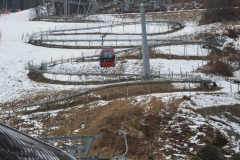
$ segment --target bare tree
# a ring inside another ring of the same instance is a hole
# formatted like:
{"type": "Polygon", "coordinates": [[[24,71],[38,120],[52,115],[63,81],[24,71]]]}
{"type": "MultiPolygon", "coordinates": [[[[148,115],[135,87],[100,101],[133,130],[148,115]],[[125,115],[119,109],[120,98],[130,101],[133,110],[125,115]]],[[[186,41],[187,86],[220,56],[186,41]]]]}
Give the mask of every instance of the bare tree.
{"type": "MultiPolygon", "coordinates": [[[[206,8],[206,12],[203,15],[203,17],[201,23],[204,24],[216,22],[222,22],[227,20],[231,20],[234,16],[234,12],[233,3],[234,0],[204,0],[204,8],[206,8]]],[[[238,1],[240,0],[236,0],[238,1]]]]}

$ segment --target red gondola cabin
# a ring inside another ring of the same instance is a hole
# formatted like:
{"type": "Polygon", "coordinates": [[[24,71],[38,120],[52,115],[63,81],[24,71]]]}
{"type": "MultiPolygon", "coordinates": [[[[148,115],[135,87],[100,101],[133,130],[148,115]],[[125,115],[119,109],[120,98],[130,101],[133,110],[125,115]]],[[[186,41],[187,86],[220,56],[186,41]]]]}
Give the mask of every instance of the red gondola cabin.
{"type": "Polygon", "coordinates": [[[102,49],[101,53],[100,54],[100,66],[103,67],[114,67],[116,64],[116,58],[115,51],[111,48],[105,48],[107,49],[102,49]]]}

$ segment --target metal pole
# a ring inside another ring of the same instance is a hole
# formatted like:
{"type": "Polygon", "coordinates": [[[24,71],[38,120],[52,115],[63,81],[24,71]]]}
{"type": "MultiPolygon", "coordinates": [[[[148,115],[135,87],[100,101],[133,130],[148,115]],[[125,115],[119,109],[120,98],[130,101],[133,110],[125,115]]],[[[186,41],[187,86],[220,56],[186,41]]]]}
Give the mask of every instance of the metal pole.
{"type": "Polygon", "coordinates": [[[143,3],[142,3],[140,8],[141,18],[142,34],[142,49],[143,65],[143,79],[150,79],[151,77],[150,66],[149,62],[148,45],[147,41],[146,26],[145,15],[145,11],[143,3]]]}
{"type": "Polygon", "coordinates": [[[107,89],[107,101],[108,99],[108,87],[107,89]]]}
{"type": "Polygon", "coordinates": [[[232,86],[230,81],[230,93],[232,93],[232,86]]]}
{"type": "Polygon", "coordinates": [[[68,9],[68,16],[70,16],[70,5],[69,0],[67,5],[68,9]]]}
{"type": "Polygon", "coordinates": [[[67,16],[67,0],[65,0],[64,7],[64,16],[67,16]]]}
{"type": "Polygon", "coordinates": [[[8,0],[6,0],[6,12],[7,10],[7,6],[8,0]]]}
{"type": "Polygon", "coordinates": [[[103,38],[102,39],[102,50],[104,45],[103,42],[104,44],[104,39],[106,36],[107,35],[103,35],[99,37],[103,38]]]}
{"type": "Polygon", "coordinates": [[[53,11],[53,15],[56,16],[56,10],[55,6],[54,2],[55,4],[54,0],[52,0],[52,5],[53,11]]]}

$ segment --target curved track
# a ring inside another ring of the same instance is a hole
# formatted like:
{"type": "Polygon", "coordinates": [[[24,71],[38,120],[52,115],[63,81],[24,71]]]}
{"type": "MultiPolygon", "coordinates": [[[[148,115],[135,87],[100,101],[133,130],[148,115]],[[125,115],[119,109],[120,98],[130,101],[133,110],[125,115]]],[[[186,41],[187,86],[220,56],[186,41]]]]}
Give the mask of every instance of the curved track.
{"type": "MultiPolygon", "coordinates": [[[[140,21],[129,22],[119,23],[117,20],[116,24],[101,25],[99,26],[82,28],[66,29],[55,29],[41,32],[37,32],[32,34],[29,39],[29,43],[40,46],[43,46],[51,48],[61,48],[84,49],[101,49],[103,42],[106,46],[110,46],[114,48],[129,48],[140,47],[142,42],[141,37],[141,31],[139,31],[140,21]],[[122,30],[118,32],[114,32],[114,29],[119,29],[120,26],[122,30]],[[105,38],[101,39],[104,34],[105,38]],[[100,31],[104,29],[107,31],[100,31]],[[131,28],[127,26],[133,27],[131,28]]],[[[157,47],[173,45],[193,45],[193,44],[214,46],[217,47],[221,46],[218,42],[208,41],[198,41],[190,39],[184,39],[183,37],[165,38],[160,37],[158,36],[176,31],[183,28],[180,23],[171,21],[146,21],[147,25],[154,31],[151,33],[148,32],[148,41],[149,47],[157,47]],[[165,30],[163,29],[165,26],[165,30]]]]}
{"type": "MultiPolygon", "coordinates": [[[[142,80],[142,74],[107,73],[76,72],[64,72],[50,71],[46,68],[49,66],[53,66],[58,64],[67,63],[74,61],[98,61],[98,56],[93,56],[87,56],[78,58],[74,58],[48,62],[37,66],[30,63],[28,63],[28,68],[31,73],[41,74],[64,75],[73,76],[89,75],[102,76],[127,77],[135,77],[135,81],[122,82],[120,83],[106,84],[84,91],[63,97],[56,100],[50,100],[39,103],[24,105],[23,107],[28,107],[40,105],[45,105],[62,101],[67,101],[78,96],[89,95],[90,93],[110,88],[126,86],[135,85],[144,85],[164,83],[166,84],[175,83],[195,83],[206,84],[215,83],[211,80],[189,74],[175,74],[171,73],[167,74],[161,74],[160,72],[157,74],[152,74],[153,79],[147,80],[142,80]]],[[[103,39],[100,38],[101,35],[112,35],[117,34],[112,31],[114,27],[124,27],[128,25],[136,25],[140,23],[135,21],[135,22],[120,23],[107,25],[103,26],[69,29],[64,29],[57,30],[57,29],[34,33],[29,37],[29,43],[42,46],[48,47],[71,48],[102,48],[103,39]],[[103,32],[99,31],[103,28],[107,28],[110,32],[103,32]],[[99,36],[95,39],[89,38],[89,35],[99,36]],[[71,38],[72,35],[79,35],[82,37],[75,38],[71,38]],[[75,45],[67,44],[65,43],[73,43],[74,41],[75,45]],[[88,45],[81,44],[81,42],[88,43],[88,45]],[[62,45],[56,44],[62,41],[62,45]],[[92,45],[92,42],[96,42],[96,44],[92,45]],[[87,37],[81,35],[88,35],[87,37]],[[67,38],[65,36],[71,36],[67,38]]],[[[148,24],[154,23],[152,24],[166,24],[172,29],[166,31],[149,33],[150,38],[148,38],[149,47],[155,48],[153,47],[176,45],[188,45],[192,44],[205,45],[213,47],[222,46],[216,42],[203,41],[185,40],[160,39],[158,35],[165,33],[173,32],[176,30],[182,28],[174,28],[177,26],[182,26],[178,23],[162,21],[147,21],[148,24]]],[[[131,37],[127,38],[116,38],[104,39],[104,42],[110,42],[116,44],[110,47],[117,48],[129,48],[116,52],[118,53],[127,52],[132,51],[132,52],[141,50],[141,38],[137,37],[131,37]],[[120,46],[117,44],[121,42],[129,42],[124,45],[120,46]]],[[[124,35],[141,36],[141,33],[118,33],[118,35],[124,35]]]]}
{"type": "Polygon", "coordinates": [[[117,83],[113,84],[109,84],[98,87],[96,87],[92,89],[86,90],[88,91],[83,91],[77,94],[71,95],[66,97],[51,101],[48,101],[40,103],[32,104],[24,106],[22,107],[28,107],[40,105],[45,105],[58,102],[61,101],[69,100],[73,98],[81,96],[90,94],[90,93],[106,89],[117,87],[129,86],[134,85],[156,84],[163,83],[168,83],[166,84],[173,83],[187,83],[185,82],[192,83],[213,83],[213,81],[212,80],[200,78],[198,79],[195,77],[191,78],[193,79],[168,79],[162,78],[150,80],[139,80],[127,82],[117,83]]]}

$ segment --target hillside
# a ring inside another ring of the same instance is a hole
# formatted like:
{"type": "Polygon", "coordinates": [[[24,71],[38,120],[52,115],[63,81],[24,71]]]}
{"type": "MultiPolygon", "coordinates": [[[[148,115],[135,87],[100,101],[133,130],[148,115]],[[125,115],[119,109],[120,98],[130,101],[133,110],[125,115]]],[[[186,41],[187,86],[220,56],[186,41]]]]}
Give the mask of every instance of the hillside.
{"type": "MultiPolygon", "coordinates": [[[[1,121],[35,137],[45,137],[68,136],[102,134],[104,139],[94,141],[90,156],[97,151],[103,156],[121,155],[125,152],[124,140],[118,137],[119,130],[124,130],[127,134],[129,149],[127,157],[135,160],[160,159],[200,159],[205,160],[216,159],[239,159],[240,155],[239,150],[240,145],[239,134],[240,121],[239,68],[239,22],[228,21],[224,23],[215,23],[204,25],[198,25],[202,15],[202,10],[148,13],[147,19],[163,21],[164,20],[181,22],[184,27],[178,30],[170,31],[168,26],[161,26],[161,34],[153,33],[153,38],[163,39],[200,40],[207,40],[221,37],[224,41],[222,46],[212,50],[200,46],[202,56],[197,55],[198,45],[188,45],[187,57],[183,54],[185,49],[184,45],[165,46],[155,48],[156,57],[150,56],[150,61],[152,73],[177,73],[181,71],[185,74],[189,74],[213,80],[217,86],[205,86],[201,84],[171,83],[166,90],[165,84],[135,85],[97,91],[85,96],[78,97],[69,101],[58,102],[53,104],[22,108],[23,105],[59,98],[102,85],[101,77],[95,76],[72,76],[71,83],[67,84],[69,77],[63,75],[55,77],[51,74],[31,75],[26,67],[28,62],[40,64],[44,61],[48,61],[99,54],[100,49],[81,49],[51,48],[34,45],[27,43],[30,34],[51,30],[91,27],[97,27],[112,24],[112,20],[133,21],[139,19],[139,14],[98,15],[94,17],[110,20],[106,23],[60,23],[29,21],[30,10],[8,15],[0,15],[0,28],[2,32],[2,42],[0,42],[1,84],[0,105],[1,109],[0,116],[1,121]],[[171,49],[172,59],[167,56],[171,49]]],[[[54,71],[75,70],[90,72],[94,70],[111,73],[141,73],[142,63],[138,56],[140,51],[124,54],[119,54],[116,68],[101,69],[98,62],[80,62],[57,65],[47,68],[54,71]]],[[[123,26],[113,28],[114,36],[131,37],[127,34],[140,32],[138,26],[125,26],[125,35],[121,35],[123,26]]],[[[82,39],[86,38],[93,39],[100,36],[77,34],[73,36],[73,32],[69,31],[70,38],[75,38],[80,35],[82,39]]],[[[98,29],[92,33],[111,33],[109,29],[98,29]]],[[[157,25],[150,24],[148,31],[154,33],[157,25]]],[[[114,77],[107,77],[105,82],[112,81],[114,77]]],[[[61,141],[52,145],[61,146],[61,141]]],[[[64,35],[64,40],[69,38],[64,35]]]]}

